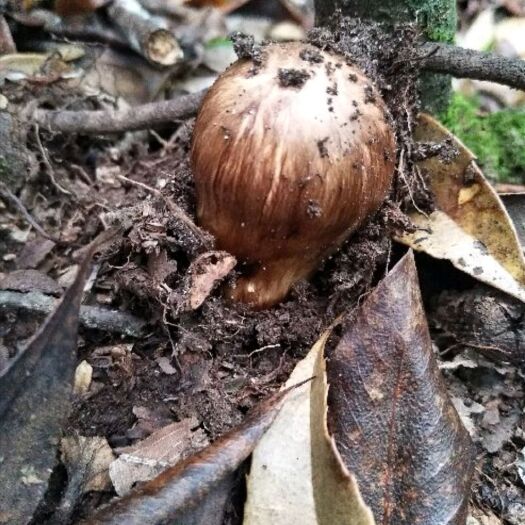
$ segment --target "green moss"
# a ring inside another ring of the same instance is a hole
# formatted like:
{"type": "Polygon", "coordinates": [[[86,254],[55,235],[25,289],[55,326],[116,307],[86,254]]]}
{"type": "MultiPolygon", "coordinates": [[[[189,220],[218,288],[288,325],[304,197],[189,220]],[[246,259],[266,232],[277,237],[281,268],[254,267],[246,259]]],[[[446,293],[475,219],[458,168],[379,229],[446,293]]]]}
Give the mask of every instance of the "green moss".
{"type": "Polygon", "coordinates": [[[513,109],[508,109],[485,115],[480,112],[478,99],[466,97],[456,93],[453,98],[448,110],[440,115],[441,122],[471,149],[476,156],[481,167],[486,175],[492,180],[525,183],[525,110],[513,109]]]}
{"type": "Polygon", "coordinates": [[[454,41],[457,21],[456,0],[410,0],[415,17],[419,24],[424,30],[428,40],[451,43],[454,41]]]}
{"type": "Polygon", "coordinates": [[[207,41],[204,45],[205,49],[210,49],[220,47],[233,47],[232,41],[229,37],[225,37],[219,36],[220,37],[215,37],[207,41]]]}

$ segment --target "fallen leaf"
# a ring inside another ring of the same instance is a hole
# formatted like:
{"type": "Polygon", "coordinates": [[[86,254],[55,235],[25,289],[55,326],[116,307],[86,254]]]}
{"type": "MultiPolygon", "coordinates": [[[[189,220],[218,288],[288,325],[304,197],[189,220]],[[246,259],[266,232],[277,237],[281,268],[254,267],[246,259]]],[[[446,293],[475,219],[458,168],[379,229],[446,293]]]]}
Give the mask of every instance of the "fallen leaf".
{"type": "Polygon", "coordinates": [[[461,291],[453,290],[445,290],[436,297],[429,312],[429,318],[436,343],[442,348],[452,345],[459,345],[470,348],[484,355],[497,362],[505,361],[520,365],[525,362],[525,325],[523,321],[525,314],[525,305],[520,301],[508,295],[480,283],[470,289],[461,291]]]}
{"type": "Polygon", "coordinates": [[[92,380],[93,372],[93,368],[86,360],[82,360],[76,368],[74,376],[73,389],[73,393],[76,395],[82,395],[87,393],[90,387],[92,380]]]}
{"type": "Polygon", "coordinates": [[[172,421],[172,417],[170,417],[170,411],[162,405],[157,405],[153,411],[143,406],[133,406],[132,411],[137,420],[131,429],[126,433],[128,438],[135,440],[143,439],[154,432],[165,426],[169,425],[172,421]]]}
{"type": "Polygon", "coordinates": [[[102,437],[69,436],[62,439],[61,444],[62,460],[68,472],[68,488],[73,482],[77,483],[81,489],[79,493],[84,494],[90,491],[105,491],[111,489],[111,481],[109,475],[109,466],[114,459],[113,452],[106,439],[102,437]]]}
{"type": "Polygon", "coordinates": [[[109,491],[112,487],[108,469],[114,458],[113,452],[106,439],[102,437],[69,436],[62,439],[60,445],[62,461],[67,471],[67,485],[63,496],[53,516],[53,523],[70,523],[72,514],[84,495],[89,492],[95,491],[100,492],[109,491]]]}
{"type": "Polygon", "coordinates": [[[512,439],[519,424],[522,418],[522,415],[516,411],[512,411],[507,417],[502,418],[501,422],[497,425],[492,426],[481,433],[481,444],[486,451],[490,453],[495,453],[502,449],[502,447],[512,439]]]}
{"type": "Polygon", "coordinates": [[[208,445],[208,441],[203,430],[199,428],[195,429],[199,422],[194,418],[189,418],[178,422],[170,424],[158,430],[143,440],[130,447],[126,447],[119,450],[120,456],[110,466],[109,470],[112,482],[118,495],[122,496],[128,493],[134,485],[138,482],[151,480],[167,468],[174,465],[192,453],[208,445]]]}
{"type": "Polygon", "coordinates": [[[327,331],[314,346],[306,357],[297,365],[286,384],[290,386],[315,376],[314,380],[290,393],[275,421],[254,450],[247,490],[248,494],[244,514],[244,525],[285,525],[296,523],[303,525],[325,524],[372,525],[374,521],[370,510],[362,501],[356,481],[343,464],[327,429],[326,421],[327,403],[327,388],[324,355],[324,346],[329,335],[327,331]]]}
{"type": "Polygon", "coordinates": [[[355,474],[365,501],[372,508],[376,521],[384,525],[442,525],[447,524],[464,525],[467,515],[473,464],[473,450],[470,438],[448,396],[434,356],[421,300],[413,254],[409,252],[366,298],[331,356],[328,369],[329,391],[329,423],[346,466],[355,474]]]}
{"type": "Polygon", "coordinates": [[[135,489],[125,496],[112,502],[85,522],[89,524],[119,525],[123,523],[146,523],[150,525],[158,525],[168,522],[178,522],[178,517],[182,516],[195,506],[223,480],[232,474],[251,453],[259,440],[273,422],[290,388],[271,397],[256,407],[241,425],[219,438],[210,446],[174,466],[167,469],[157,477],[135,489]]]}
{"type": "Polygon", "coordinates": [[[79,311],[83,288],[90,271],[90,260],[97,245],[92,245],[81,266],[74,284],[68,289],[59,305],[27,346],[0,375],[0,455],[2,462],[0,473],[0,513],[10,513],[13,523],[28,523],[46,490],[48,478],[56,460],[56,448],[62,425],[70,406],[70,395],[76,357],[77,335],[79,319],[79,311]]]}
{"type": "Polygon", "coordinates": [[[177,373],[177,369],[171,365],[170,359],[168,357],[162,356],[155,359],[159,367],[165,375],[173,375],[177,373]]]}
{"type": "Polygon", "coordinates": [[[481,414],[484,412],[485,408],[480,404],[476,402],[472,402],[467,406],[462,398],[453,396],[452,395],[451,400],[464,426],[473,440],[478,440],[478,430],[476,425],[472,419],[472,415],[481,414]]]}
{"type": "Polygon", "coordinates": [[[236,265],[236,259],[231,255],[226,252],[215,251],[205,253],[196,258],[191,264],[188,271],[190,284],[188,300],[188,305],[191,310],[199,308],[209,295],[213,289],[221,280],[225,278],[236,265]]]}
{"type": "Polygon", "coordinates": [[[447,259],[457,268],[469,274],[478,280],[495,287],[525,302],[525,259],[513,224],[496,192],[489,184],[476,164],[474,156],[462,143],[431,117],[422,114],[415,135],[417,141],[442,143],[446,140],[451,141],[458,152],[457,158],[446,160],[437,156],[418,162],[420,169],[428,174],[437,209],[428,216],[416,212],[409,215],[417,231],[399,236],[396,240],[439,259],[447,259]]]}
{"type": "Polygon", "coordinates": [[[176,525],[224,525],[224,515],[227,502],[235,482],[235,473],[225,478],[215,485],[207,495],[204,500],[201,500],[197,506],[190,509],[180,516],[177,520],[176,525]]]}

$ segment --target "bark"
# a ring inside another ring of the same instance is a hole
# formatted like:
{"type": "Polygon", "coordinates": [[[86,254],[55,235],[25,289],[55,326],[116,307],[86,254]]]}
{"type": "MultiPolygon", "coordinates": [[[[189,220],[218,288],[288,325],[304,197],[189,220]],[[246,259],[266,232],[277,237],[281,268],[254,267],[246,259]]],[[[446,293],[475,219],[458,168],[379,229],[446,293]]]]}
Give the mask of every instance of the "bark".
{"type": "Polygon", "coordinates": [[[118,133],[119,132],[150,128],[188,118],[195,115],[205,93],[205,91],[182,96],[175,99],[150,103],[134,107],[113,110],[83,111],[51,110],[37,109],[28,118],[45,129],[56,132],[69,133],[73,132],[88,134],[118,133]]]}
{"type": "Polygon", "coordinates": [[[525,60],[504,57],[490,53],[481,52],[445,44],[426,43],[421,46],[420,53],[423,58],[420,65],[425,69],[436,72],[447,73],[459,78],[469,78],[497,82],[518,89],[525,90],[525,60]]]}
{"type": "MultiPolygon", "coordinates": [[[[416,23],[421,29],[425,37],[431,41],[450,43],[453,41],[456,27],[456,0],[315,0],[317,20],[317,25],[329,25],[335,9],[340,9],[345,16],[355,17],[387,23],[392,26],[404,23],[416,23]]],[[[420,94],[425,109],[435,112],[445,108],[448,102],[451,88],[450,76],[430,73],[424,73],[421,78],[420,87],[420,94]]]]}

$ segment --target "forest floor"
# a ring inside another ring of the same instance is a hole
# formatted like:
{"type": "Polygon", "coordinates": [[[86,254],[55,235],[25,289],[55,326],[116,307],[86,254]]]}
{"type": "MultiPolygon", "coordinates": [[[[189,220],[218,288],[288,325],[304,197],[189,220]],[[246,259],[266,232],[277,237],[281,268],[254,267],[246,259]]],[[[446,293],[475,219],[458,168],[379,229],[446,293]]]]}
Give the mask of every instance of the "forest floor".
{"type": "MultiPolygon", "coordinates": [[[[5,182],[22,205],[18,205],[4,192],[0,201],[0,291],[35,292],[56,298],[73,282],[82,251],[104,229],[117,225],[126,232],[106,243],[98,256],[85,293],[85,304],[132,314],[131,328],[115,323],[110,330],[81,327],[78,348],[78,363],[88,362],[93,376],[84,392],[76,396],[64,433],[104,437],[115,451],[130,446],[170,423],[192,420],[192,431],[199,431],[200,440],[187,447],[186,455],[238,425],[252,407],[282,386],[297,363],[338,315],[350,313],[404,253],[406,248],[392,242],[389,234],[407,224],[397,205],[407,199],[401,190],[397,203],[390,202],[317,270],[310,280],[296,284],[285,301],[270,309],[256,312],[245,306],[224,301],[220,281],[233,281],[240,270],[221,272],[225,254],[214,249],[212,238],[174,217],[172,202],[196,222],[194,187],[189,158],[194,118],[185,119],[165,129],[110,135],[54,134],[35,125],[21,132],[16,117],[0,121],[5,130],[12,126],[8,145],[27,171],[5,182]],[[194,288],[194,276],[207,274],[212,291],[204,296],[198,309],[187,305],[194,288]],[[46,238],[28,224],[23,208],[46,233],[46,238]]],[[[417,258],[423,296],[436,353],[451,398],[475,444],[477,453],[469,525],[525,524],[525,377],[521,366],[488,358],[450,335],[469,329],[469,320],[452,322],[450,313],[459,296],[477,288],[475,280],[442,261],[422,255],[417,258]]],[[[80,109],[105,108],[121,97],[129,104],[149,102],[157,91],[175,93],[207,87],[234,53],[224,38],[231,28],[274,36],[284,30],[285,38],[304,37],[304,26],[279,11],[262,24],[243,11],[232,14],[230,21],[195,10],[201,19],[188,22],[187,31],[201,27],[200,43],[215,42],[166,85],[160,72],[151,73],[103,46],[94,46],[88,85],[75,81],[69,62],[48,65],[48,72],[36,80],[32,76],[3,78],[2,95],[11,106],[80,109]],[[118,79],[109,95],[99,75],[118,79]]],[[[43,322],[45,315],[25,307],[5,308],[0,308],[0,370],[6,367],[43,322]]],[[[479,2],[462,2],[462,35],[492,6],[479,2]]],[[[245,491],[241,474],[228,502],[227,523],[241,523],[240,505],[245,491]]],[[[83,498],[74,514],[76,521],[115,494],[105,492],[83,498]]],[[[502,99],[479,90],[481,112],[501,109],[502,99]]],[[[524,309],[517,307],[516,333],[525,334],[524,309]]],[[[394,116],[408,108],[393,96],[390,108],[394,116]]],[[[14,39],[30,34],[38,41],[41,36],[22,24],[14,39]]],[[[521,21],[525,13],[513,13],[510,1],[504,17],[521,21]]],[[[58,468],[58,494],[66,481],[58,468]]],[[[327,352],[337,344],[340,332],[335,332],[327,352]]],[[[41,511],[42,520],[50,514],[48,506],[41,511]]]]}

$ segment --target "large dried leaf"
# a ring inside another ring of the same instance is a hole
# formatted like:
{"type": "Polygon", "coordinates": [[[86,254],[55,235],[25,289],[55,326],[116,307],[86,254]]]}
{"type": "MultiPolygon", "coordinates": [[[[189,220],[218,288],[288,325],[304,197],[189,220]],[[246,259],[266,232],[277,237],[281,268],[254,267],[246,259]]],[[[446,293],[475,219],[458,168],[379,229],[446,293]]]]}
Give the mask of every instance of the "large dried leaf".
{"type": "MultiPolygon", "coordinates": [[[[290,390],[289,389],[275,395],[259,405],[241,425],[223,436],[211,445],[198,453],[169,468],[152,480],[145,483],[121,498],[114,501],[86,522],[92,525],[99,524],[129,525],[146,523],[150,525],[185,522],[188,515],[210,492],[214,491],[221,482],[230,476],[251,453],[259,440],[273,422],[290,390]]],[[[190,521],[195,522],[194,515],[190,521]]]]}
{"type": "Polygon", "coordinates": [[[62,425],[69,409],[76,354],[79,311],[83,288],[90,271],[90,260],[95,248],[94,246],[87,255],[72,286],[67,290],[61,303],[25,349],[0,376],[0,456],[2,460],[0,471],[0,516],[9,523],[22,524],[28,522],[47,488],[47,480],[56,461],[56,450],[62,425]]]}
{"type": "Polygon", "coordinates": [[[443,159],[440,155],[429,158],[419,163],[420,170],[428,174],[437,209],[428,216],[416,212],[409,215],[418,229],[413,233],[405,234],[397,239],[418,251],[422,251],[436,258],[449,260],[454,266],[480,280],[525,302],[525,259],[513,224],[496,192],[487,181],[475,162],[475,157],[461,142],[430,116],[421,114],[415,136],[417,141],[443,143],[446,139],[452,142],[458,153],[454,159],[443,159]]]}
{"type": "Polygon", "coordinates": [[[325,364],[323,352],[328,333],[325,333],[308,354],[295,368],[287,383],[288,387],[315,376],[313,380],[290,394],[272,426],[261,440],[254,451],[248,485],[248,497],[245,509],[244,525],[285,525],[296,523],[303,525],[373,525],[374,521],[369,508],[363,503],[355,479],[344,466],[326,427],[327,391],[325,364]]]}
{"type": "Polygon", "coordinates": [[[386,525],[443,525],[448,524],[465,525],[473,464],[473,452],[470,439],[447,395],[445,386],[436,363],[422,305],[413,256],[410,251],[367,298],[336,348],[329,362],[330,404],[329,419],[338,447],[347,466],[357,477],[365,502],[371,506],[377,522],[386,525]]]}
{"type": "Polygon", "coordinates": [[[108,471],[110,463],[114,460],[113,451],[104,437],[87,437],[75,435],[63,438],[61,442],[62,461],[67,471],[67,484],[60,502],[53,515],[52,523],[71,523],[72,516],[85,494],[89,492],[102,492],[111,490],[111,482],[108,471]]]}
{"type": "Polygon", "coordinates": [[[198,427],[198,421],[194,418],[188,418],[178,422],[172,423],[156,431],[143,440],[131,446],[119,450],[120,456],[110,465],[109,470],[112,482],[118,495],[122,496],[128,493],[137,482],[146,481],[154,478],[167,468],[175,465],[185,457],[209,444],[204,431],[198,427]]]}

